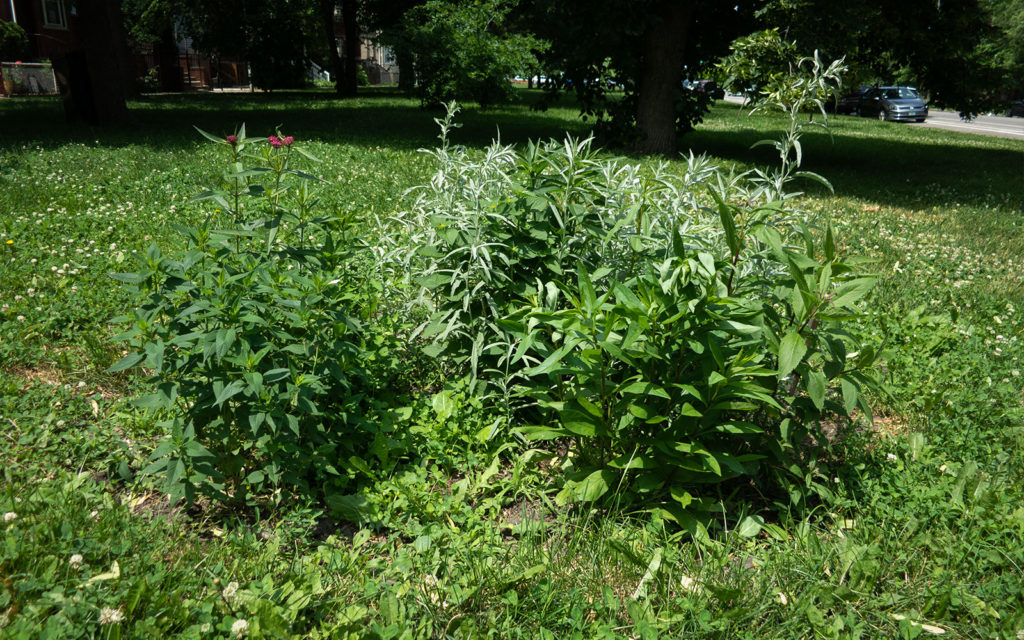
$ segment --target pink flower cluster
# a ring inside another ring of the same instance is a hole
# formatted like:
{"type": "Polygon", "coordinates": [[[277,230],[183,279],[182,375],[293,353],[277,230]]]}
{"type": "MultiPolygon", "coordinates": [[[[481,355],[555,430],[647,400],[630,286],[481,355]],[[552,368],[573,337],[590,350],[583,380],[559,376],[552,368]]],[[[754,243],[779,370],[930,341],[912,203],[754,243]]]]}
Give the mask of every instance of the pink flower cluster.
{"type": "Polygon", "coordinates": [[[294,138],[291,136],[275,136],[273,135],[268,137],[268,140],[272,147],[277,148],[290,146],[294,142],[294,138]]]}
{"type": "Polygon", "coordinates": [[[225,137],[225,141],[233,147],[237,145],[240,139],[235,135],[229,135],[225,137]]]}

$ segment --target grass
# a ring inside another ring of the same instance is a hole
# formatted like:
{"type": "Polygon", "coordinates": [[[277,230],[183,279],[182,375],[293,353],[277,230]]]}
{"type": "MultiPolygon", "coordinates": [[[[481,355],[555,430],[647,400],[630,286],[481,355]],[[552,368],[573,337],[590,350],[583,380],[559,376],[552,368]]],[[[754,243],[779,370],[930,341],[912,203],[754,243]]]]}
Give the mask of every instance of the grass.
{"type": "MultiPolygon", "coordinates": [[[[494,472],[489,458],[467,458],[459,475],[427,461],[377,479],[369,491],[390,508],[386,526],[372,530],[327,520],[318,505],[295,504],[259,517],[200,509],[189,514],[168,506],[139,473],[159,430],[129,402],[141,389],[137,379],[103,373],[119,357],[108,321],[131,303],[121,287],[107,277],[154,241],[171,250],[178,240],[172,225],[198,220],[211,212],[190,199],[216,176],[218,162],[191,126],[225,134],[244,121],[252,134],[280,127],[320,157],[327,213],[362,221],[401,208],[403,191],[428,176],[429,162],[415,149],[435,143],[435,115],[386,90],[344,103],[317,93],[148,97],[132,104],[135,124],[104,130],[62,124],[57,102],[35,99],[0,102],[7,133],[0,148],[0,450],[4,477],[0,512],[15,514],[0,524],[0,636],[15,638],[138,637],[231,637],[245,618],[250,637],[807,638],[1023,637],[1024,633],[1024,346],[1024,143],[845,117],[834,118],[831,131],[805,137],[806,168],[830,178],[835,194],[809,183],[800,205],[833,221],[848,252],[866,257],[881,278],[864,323],[894,345],[886,364],[887,394],[876,399],[877,421],[837,442],[831,468],[836,499],[809,514],[774,514],[775,527],[754,538],[720,532],[711,544],[697,545],[644,516],[554,508],[542,490],[535,463],[522,459],[494,472]]],[[[723,104],[684,143],[738,170],[773,161],[771,151],[749,146],[783,128],[773,116],[742,116],[723,104]]],[[[520,104],[494,111],[466,111],[455,142],[482,147],[499,131],[507,143],[586,131],[568,104],[542,113],[520,104]]]]}

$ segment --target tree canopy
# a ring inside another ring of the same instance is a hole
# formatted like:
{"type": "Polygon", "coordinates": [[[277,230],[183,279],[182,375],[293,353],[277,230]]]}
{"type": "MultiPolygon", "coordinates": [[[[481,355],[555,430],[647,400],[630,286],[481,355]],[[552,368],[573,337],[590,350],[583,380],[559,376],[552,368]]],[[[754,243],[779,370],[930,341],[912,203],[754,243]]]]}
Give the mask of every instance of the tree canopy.
{"type": "Polygon", "coordinates": [[[854,0],[838,3],[825,0],[768,0],[758,14],[765,24],[776,26],[804,52],[819,50],[825,58],[845,57],[854,81],[911,84],[927,91],[932,103],[955,108],[964,113],[979,113],[992,103],[1001,75],[991,56],[986,54],[983,44],[997,38],[1000,29],[993,22],[993,5],[1020,3],[979,0],[903,0],[899,2],[873,2],[854,0]]]}
{"type": "MultiPolygon", "coordinates": [[[[805,56],[818,49],[825,60],[845,57],[856,81],[912,83],[930,93],[932,102],[973,114],[1024,89],[1024,0],[907,0],[882,2],[814,0],[632,0],[374,0],[241,0],[235,4],[204,0],[122,0],[134,37],[164,42],[176,30],[192,37],[198,49],[247,57],[256,85],[270,88],[302,84],[308,57],[314,57],[337,73],[341,94],[353,95],[361,25],[376,32],[395,49],[407,87],[417,71],[419,96],[429,103],[455,98],[491,103],[506,97],[510,75],[529,73],[534,64],[553,80],[550,89],[574,91],[585,114],[596,119],[602,130],[639,152],[675,153],[677,135],[697,125],[707,110],[708,95],[685,89],[682,80],[707,77],[737,38],[759,32],[779,34],[776,42],[805,56]],[[335,27],[338,7],[345,18],[344,50],[339,57],[335,27]]],[[[747,42],[767,70],[773,52],[754,37],[747,42]]],[[[758,69],[745,69],[745,81],[755,82],[758,69]]]]}

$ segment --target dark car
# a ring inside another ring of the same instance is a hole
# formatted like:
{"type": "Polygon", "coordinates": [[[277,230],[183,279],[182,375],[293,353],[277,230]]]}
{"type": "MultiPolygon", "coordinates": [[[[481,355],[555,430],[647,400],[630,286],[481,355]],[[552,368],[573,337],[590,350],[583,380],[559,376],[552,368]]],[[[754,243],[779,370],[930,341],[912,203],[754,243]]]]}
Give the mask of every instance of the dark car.
{"type": "Polygon", "coordinates": [[[869,86],[862,86],[854,90],[841,96],[836,100],[835,107],[835,113],[840,114],[857,114],[861,98],[869,90],[869,86]]]}
{"type": "Polygon", "coordinates": [[[1019,100],[1012,103],[1011,104],[1005,114],[1008,117],[1024,117],[1024,100],[1019,100]]]}
{"type": "Polygon", "coordinates": [[[915,88],[902,86],[887,86],[885,87],[873,87],[867,90],[861,97],[858,107],[858,115],[866,117],[876,117],[881,120],[894,121],[907,121],[924,122],[928,114],[928,106],[920,97],[915,88]]]}
{"type": "Polygon", "coordinates": [[[684,82],[684,87],[700,93],[705,93],[715,100],[720,100],[724,98],[725,94],[724,89],[717,84],[714,80],[708,79],[701,79],[690,83],[684,82]]]}

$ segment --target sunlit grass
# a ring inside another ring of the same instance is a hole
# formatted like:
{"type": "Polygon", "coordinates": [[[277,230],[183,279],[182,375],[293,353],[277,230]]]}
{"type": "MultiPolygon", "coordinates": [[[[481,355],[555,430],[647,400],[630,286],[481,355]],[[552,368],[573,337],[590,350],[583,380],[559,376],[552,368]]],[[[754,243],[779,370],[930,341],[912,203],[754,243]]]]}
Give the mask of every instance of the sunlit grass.
{"type": "MultiPolygon", "coordinates": [[[[131,104],[136,123],[103,131],[63,124],[57,101],[0,101],[5,134],[0,151],[0,459],[4,461],[0,512],[16,515],[0,525],[0,637],[110,635],[98,622],[104,607],[125,612],[122,637],[227,637],[238,618],[249,620],[251,636],[392,637],[630,637],[927,637],[940,628],[949,637],[1014,638],[1024,626],[1024,490],[1021,425],[1024,415],[1024,143],[845,117],[832,119],[832,130],[805,137],[805,167],[832,180],[834,194],[808,182],[801,206],[836,225],[846,252],[867,258],[881,279],[865,325],[889,337],[888,394],[875,402],[902,425],[886,438],[865,429],[838,446],[832,469],[837,500],[808,514],[768,514],[781,529],[749,540],[730,532],[703,548],[640,515],[564,511],[546,503],[533,482],[494,476],[475,496],[475,510],[457,508],[444,490],[382,478],[379,483],[410,504],[438,505],[429,518],[411,505],[385,529],[372,532],[322,520],[318,505],[295,505],[260,518],[168,511],[133,474],[143,466],[157,429],[128,404],[135,382],[102,373],[117,357],[108,320],[124,311],[129,298],[106,273],[127,269],[135,254],[154,241],[172,250],[178,238],[172,225],[205,219],[212,205],[191,199],[220,169],[192,125],[224,135],[244,121],[250,133],[272,133],[278,125],[319,157],[326,213],[368,222],[399,210],[405,190],[426,178],[431,166],[416,149],[436,143],[435,114],[388,90],[341,102],[325,94],[226,95],[149,97],[131,104]],[[529,503],[540,522],[505,531],[492,517],[504,506],[529,503]],[[110,572],[116,559],[121,576],[92,580],[110,572]]],[[[720,105],[684,145],[738,169],[773,163],[772,150],[750,146],[782,129],[774,117],[738,115],[732,105],[720,105]]],[[[454,141],[479,148],[499,133],[507,143],[586,131],[570,106],[535,112],[525,103],[491,111],[467,110],[454,141]]]]}

